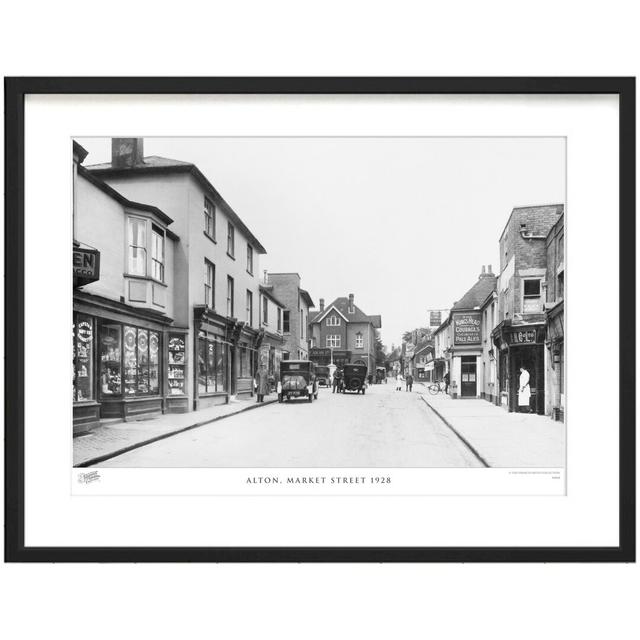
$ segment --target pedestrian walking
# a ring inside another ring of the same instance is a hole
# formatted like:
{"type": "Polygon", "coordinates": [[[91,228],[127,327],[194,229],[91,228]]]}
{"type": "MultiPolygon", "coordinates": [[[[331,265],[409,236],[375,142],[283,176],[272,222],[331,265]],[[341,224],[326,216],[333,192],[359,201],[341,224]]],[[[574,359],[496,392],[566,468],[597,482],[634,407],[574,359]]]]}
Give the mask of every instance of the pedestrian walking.
{"type": "Polygon", "coordinates": [[[413,381],[413,377],[412,374],[408,374],[407,378],[406,379],[406,391],[411,392],[412,390],[413,381]]]}
{"type": "Polygon", "coordinates": [[[339,393],[340,391],[342,376],[342,372],[340,369],[336,369],[334,373],[332,385],[332,393],[336,393],[336,389],[339,393]]]}
{"type": "Polygon", "coordinates": [[[257,398],[257,402],[264,402],[264,396],[269,395],[270,391],[269,377],[267,372],[266,365],[261,364],[256,374],[254,381],[254,387],[256,391],[257,398]]]}
{"type": "Polygon", "coordinates": [[[531,413],[530,402],[531,395],[530,386],[530,375],[527,369],[521,366],[520,369],[518,400],[519,411],[529,413],[531,413]]]}
{"type": "Polygon", "coordinates": [[[402,384],[404,381],[404,379],[401,373],[398,373],[396,380],[396,391],[401,391],[402,389],[402,384]]]}
{"type": "Polygon", "coordinates": [[[448,395],[450,380],[450,376],[448,372],[444,375],[443,380],[445,384],[445,393],[447,393],[448,395]]]}

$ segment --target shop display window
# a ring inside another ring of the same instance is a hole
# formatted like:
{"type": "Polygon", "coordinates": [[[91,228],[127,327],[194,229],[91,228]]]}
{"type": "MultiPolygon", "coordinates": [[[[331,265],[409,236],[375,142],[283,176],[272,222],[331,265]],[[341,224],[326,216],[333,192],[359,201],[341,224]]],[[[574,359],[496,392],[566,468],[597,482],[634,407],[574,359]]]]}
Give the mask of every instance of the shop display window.
{"type": "Polygon", "coordinates": [[[94,396],[93,389],[93,354],[94,332],[94,322],[92,317],[84,314],[74,313],[73,334],[73,400],[79,402],[92,400],[94,396]]]}
{"type": "Polygon", "coordinates": [[[124,396],[133,396],[159,394],[159,333],[130,326],[124,326],[124,356],[123,360],[124,370],[124,396]]]}
{"type": "Polygon", "coordinates": [[[224,392],[228,390],[226,369],[227,359],[227,348],[225,344],[216,341],[204,335],[200,335],[198,339],[198,383],[199,393],[203,393],[224,392]]]}
{"type": "Polygon", "coordinates": [[[100,388],[102,396],[118,396],[122,394],[121,375],[121,325],[117,324],[103,324],[100,329],[100,388]]]}
{"type": "Polygon", "coordinates": [[[170,395],[181,395],[185,394],[185,367],[186,363],[185,359],[186,353],[184,336],[174,334],[170,334],[169,339],[168,352],[169,356],[168,369],[168,383],[170,395]]]}

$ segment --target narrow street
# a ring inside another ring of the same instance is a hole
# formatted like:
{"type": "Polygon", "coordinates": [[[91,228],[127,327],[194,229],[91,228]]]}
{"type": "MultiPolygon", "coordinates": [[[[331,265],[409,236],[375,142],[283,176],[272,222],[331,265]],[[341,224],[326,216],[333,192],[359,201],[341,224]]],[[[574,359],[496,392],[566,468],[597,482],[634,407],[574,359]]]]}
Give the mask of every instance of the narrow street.
{"type": "Polygon", "coordinates": [[[429,467],[478,467],[483,466],[444,423],[425,405],[415,387],[412,393],[394,390],[394,383],[369,386],[365,394],[332,394],[331,389],[320,388],[318,400],[310,404],[305,400],[277,403],[232,417],[152,443],[101,463],[101,467],[429,467]]]}

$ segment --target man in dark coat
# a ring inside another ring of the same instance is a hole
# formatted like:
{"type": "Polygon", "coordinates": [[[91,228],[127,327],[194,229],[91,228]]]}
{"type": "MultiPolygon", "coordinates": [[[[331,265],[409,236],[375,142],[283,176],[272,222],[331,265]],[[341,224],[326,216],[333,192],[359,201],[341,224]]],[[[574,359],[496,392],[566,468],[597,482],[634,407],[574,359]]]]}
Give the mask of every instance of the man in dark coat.
{"type": "Polygon", "coordinates": [[[406,391],[412,392],[413,378],[412,374],[408,374],[406,378],[406,391]]]}
{"type": "Polygon", "coordinates": [[[269,394],[270,390],[269,379],[268,373],[265,365],[262,364],[256,374],[255,379],[255,386],[257,398],[257,402],[264,402],[264,396],[269,394]]]}
{"type": "Polygon", "coordinates": [[[340,391],[340,390],[342,378],[342,373],[341,369],[336,369],[334,373],[333,380],[333,391],[331,392],[335,393],[337,388],[338,392],[340,391]]]}

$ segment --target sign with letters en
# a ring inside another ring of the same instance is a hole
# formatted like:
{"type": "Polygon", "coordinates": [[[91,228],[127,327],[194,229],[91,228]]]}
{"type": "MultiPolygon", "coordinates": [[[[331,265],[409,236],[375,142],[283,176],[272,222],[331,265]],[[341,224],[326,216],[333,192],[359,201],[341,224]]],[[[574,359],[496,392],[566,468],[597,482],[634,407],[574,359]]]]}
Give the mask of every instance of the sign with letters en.
{"type": "Polygon", "coordinates": [[[480,313],[461,313],[454,315],[453,321],[454,327],[454,345],[477,345],[481,343],[481,317],[480,313]]]}
{"type": "Polygon", "coordinates": [[[100,251],[93,249],[87,249],[74,247],[73,252],[73,274],[74,280],[78,286],[81,286],[99,280],[100,262],[100,251]]]}

